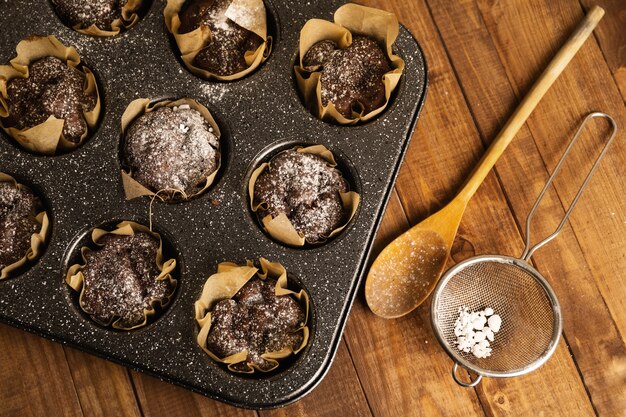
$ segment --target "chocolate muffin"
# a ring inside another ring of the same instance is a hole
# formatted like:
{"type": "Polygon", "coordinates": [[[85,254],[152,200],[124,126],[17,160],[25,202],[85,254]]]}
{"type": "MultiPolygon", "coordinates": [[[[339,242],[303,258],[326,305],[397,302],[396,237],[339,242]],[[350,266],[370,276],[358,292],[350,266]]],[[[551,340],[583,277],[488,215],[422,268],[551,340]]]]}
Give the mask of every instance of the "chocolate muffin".
{"type": "Polygon", "coordinates": [[[91,111],[95,107],[97,100],[96,94],[84,94],[85,74],[79,70],[69,66],[59,59],[54,57],[46,57],[32,63],[29,67],[29,76],[25,78],[14,78],[7,84],[7,99],[9,110],[9,115],[3,122],[6,127],[14,127],[21,130],[33,127],[44,122],[51,116],[64,120],[62,132],[63,137],[70,142],[79,143],[81,138],[87,131],[88,127],[82,113],[91,111]]]}
{"type": "Polygon", "coordinates": [[[168,279],[156,280],[161,272],[156,262],[160,241],[155,237],[145,232],[136,232],[133,236],[106,234],[99,241],[103,246],[95,251],[85,251],[85,265],[82,269],[84,280],[81,296],[81,307],[97,322],[107,326],[114,322],[114,327],[128,329],[142,324],[146,317],[144,311],[156,304],[166,305],[175,289],[175,282],[168,279]]]}
{"type": "Polygon", "coordinates": [[[14,184],[7,182],[0,182],[0,271],[6,267],[18,261],[23,258],[31,247],[31,236],[40,230],[41,225],[35,218],[37,213],[41,212],[41,204],[38,198],[29,190],[23,187],[17,188],[14,184]]]}
{"type": "Polygon", "coordinates": [[[276,217],[281,214],[285,214],[297,231],[303,234],[308,243],[319,243],[326,239],[331,232],[345,222],[347,214],[343,207],[339,192],[347,192],[349,188],[347,183],[338,170],[330,166],[327,161],[317,155],[299,152],[295,150],[287,150],[276,155],[270,162],[269,166],[258,177],[254,186],[254,200],[264,204],[256,211],[260,218],[270,215],[276,217]]]}
{"type": "Polygon", "coordinates": [[[193,65],[197,67],[221,76],[232,75],[246,70],[248,66],[245,60],[245,52],[250,51],[255,51],[263,44],[263,39],[256,34],[240,26],[225,16],[227,10],[232,0],[186,0],[179,14],[181,23],[179,33],[188,33],[203,25],[208,27],[211,32],[211,42],[199,52],[193,61],[193,65]]]}
{"type": "Polygon", "coordinates": [[[51,0],[55,10],[59,16],[67,26],[72,27],[86,28],[93,25],[103,30],[112,30],[112,22],[117,19],[121,19],[122,9],[129,0],[51,0]]]}
{"type": "Polygon", "coordinates": [[[246,350],[248,354],[246,361],[232,366],[236,370],[245,371],[251,366],[255,366],[262,370],[269,370],[276,366],[262,357],[263,353],[277,352],[287,347],[295,349],[303,342],[303,333],[297,331],[303,327],[305,319],[305,313],[297,301],[288,295],[277,296],[275,292],[276,280],[253,278],[244,285],[232,299],[222,300],[215,305],[211,313],[211,328],[207,338],[207,348],[217,356],[223,358],[246,350]]]}
{"type": "Polygon", "coordinates": [[[383,75],[392,70],[391,65],[386,54],[376,41],[364,36],[354,36],[351,45],[341,50],[334,41],[326,40],[314,44],[305,55],[302,62],[304,67],[307,71],[321,71],[321,97],[323,106],[333,103],[338,112],[348,119],[352,118],[353,110],[360,113],[366,114],[384,105],[386,101],[383,75]]]}
{"type": "Polygon", "coordinates": [[[220,158],[218,138],[209,123],[200,112],[184,104],[177,107],[161,107],[143,114],[132,123],[125,136],[124,151],[125,164],[131,169],[133,179],[155,192],[166,189],[182,190],[187,195],[191,195],[199,191],[209,175],[217,170],[220,158]]]}

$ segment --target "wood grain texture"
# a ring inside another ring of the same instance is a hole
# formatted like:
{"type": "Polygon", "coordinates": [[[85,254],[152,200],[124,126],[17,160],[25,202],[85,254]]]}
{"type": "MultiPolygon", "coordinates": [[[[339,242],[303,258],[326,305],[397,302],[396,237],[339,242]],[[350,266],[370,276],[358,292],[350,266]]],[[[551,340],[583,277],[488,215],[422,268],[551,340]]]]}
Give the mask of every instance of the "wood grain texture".
{"type": "MultiPolygon", "coordinates": [[[[626,136],[622,132],[560,236],[536,254],[534,264],[555,288],[564,312],[564,337],[554,355],[543,368],[524,377],[506,380],[486,379],[474,390],[461,389],[451,379],[452,362],[435,341],[430,325],[428,304],[399,320],[381,320],[368,311],[361,294],[356,299],[338,355],[326,379],[306,398],[283,409],[258,412],[235,408],[9,327],[0,324],[0,416],[234,416],[238,417],[323,416],[533,416],[626,415],[626,290],[626,136]]],[[[450,200],[539,73],[592,4],[600,4],[608,11],[599,27],[539,105],[468,206],[452,251],[450,265],[477,254],[494,253],[518,256],[523,246],[522,233],[525,217],[579,121],[591,109],[612,113],[622,130],[626,125],[626,5],[623,0],[461,0],[453,2],[442,0],[362,0],[358,2],[393,11],[422,44],[428,62],[430,87],[426,104],[375,243],[374,254],[411,225],[418,222],[450,200]]],[[[550,232],[563,214],[600,145],[605,126],[596,123],[548,193],[531,232],[538,238],[550,232]]]]}
{"type": "Polygon", "coordinates": [[[302,400],[284,408],[259,412],[260,417],[303,417],[326,416],[353,416],[366,417],[372,415],[366,398],[362,390],[349,353],[344,342],[341,342],[337,356],[327,376],[313,392],[302,400]]]}
{"type": "MultiPolygon", "coordinates": [[[[421,177],[430,187],[445,190],[446,185],[463,179],[457,179],[460,172],[469,172],[484,151],[484,147],[477,132],[460,87],[454,78],[443,78],[432,81],[428,101],[432,113],[425,110],[403,169],[410,170],[412,178],[421,177]],[[460,155],[459,159],[450,162],[451,155],[460,155]],[[431,165],[427,166],[421,163],[427,157],[431,165]]],[[[593,413],[593,409],[582,382],[578,376],[576,365],[570,356],[567,348],[562,342],[555,355],[558,359],[551,362],[538,373],[532,373],[522,378],[499,381],[489,380],[482,384],[483,389],[505,387],[509,402],[513,404],[513,413],[519,414],[536,411],[551,414],[571,415],[581,413],[593,413]]],[[[519,254],[523,246],[515,219],[511,215],[507,201],[495,175],[491,173],[475,197],[475,202],[471,202],[462,223],[462,232],[479,253],[519,254]]],[[[412,2],[414,13],[409,15],[408,6],[403,5],[401,13],[412,22],[410,29],[421,39],[423,31],[431,32],[435,26],[429,19],[429,9],[421,2],[412,2]]],[[[419,222],[423,217],[414,215],[413,207],[422,204],[416,197],[420,191],[413,186],[416,182],[404,181],[403,172],[396,188],[412,225],[419,222]]],[[[425,50],[429,65],[436,74],[440,72],[454,74],[440,39],[436,37],[430,40],[425,50]]],[[[497,414],[503,411],[493,400],[493,396],[481,395],[481,403],[489,413],[497,414]]],[[[445,200],[454,195],[454,190],[446,195],[445,200]]],[[[386,7],[378,1],[377,6],[386,7]]]]}
{"type": "Polygon", "coordinates": [[[604,57],[609,68],[621,93],[624,103],[626,103],[626,8],[623,0],[581,0],[581,4],[587,9],[591,8],[594,5],[598,5],[605,9],[606,15],[601,26],[596,30],[595,34],[604,57]]]}
{"type": "MultiPolygon", "coordinates": [[[[589,255],[587,260],[594,271],[598,271],[597,280],[600,288],[623,337],[626,332],[626,300],[623,295],[623,281],[619,279],[607,280],[600,277],[623,277],[625,268],[624,258],[619,256],[626,246],[626,199],[618,198],[626,193],[624,170],[626,164],[626,140],[622,129],[608,155],[591,183],[601,183],[602,187],[590,187],[572,215],[570,220],[584,253],[589,255]],[[615,260],[597,262],[593,254],[599,250],[606,254],[615,253],[615,260]]],[[[596,109],[604,110],[612,114],[619,126],[626,126],[626,113],[616,89],[611,87],[610,73],[596,44],[590,41],[581,51],[577,59],[554,87],[553,94],[547,96],[535,113],[529,120],[528,125],[548,169],[552,170],[563,150],[563,142],[572,134],[584,115],[596,109]]],[[[518,67],[521,59],[532,73],[545,62],[546,56],[538,50],[554,50],[562,38],[555,28],[562,27],[566,31],[571,29],[582,15],[581,7],[556,7],[547,2],[539,1],[528,3],[520,1],[516,10],[540,15],[536,20],[541,24],[543,36],[531,36],[524,33],[515,16],[508,10],[489,11],[486,7],[482,13],[491,31],[496,47],[507,66],[513,90],[518,96],[528,76],[518,67]],[[505,31],[491,19],[495,13],[500,23],[506,18],[509,28],[505,31]],[[511,28],[519,31],[514,48],[511,36],[505,34],[511,28]]],[[[593,128],[591,133],[599,138],[595,141],[587,139],[581,151],[573,153],[569,164],[563,168],[565,173],[555,179],[555,188],[563,204],[567,204],[577,191],[582,176],[589,167],[601,144],[602,132],[593,128]]]]}
{"type": "Polygon", "coordinates": [[[113,415],[123,417],[140,417],[141,415],[132,384],[127,369],[121,366],[65,346],[65,353],[84,416],[105,417],[113,415]]]}
{"type": "Polygon", "coordinates": [[[147,417],[170,416],[231,417],[255,417],[259,415],[255,411],[242,409],[230,406],[184,389],[161,381],[145,374],[131,371],[131,375],[134,383],[138,399],[141,405],[143,416],[147,417]]]}
{"type": "MultiPolygon", "coordinates": [[[[571,227],[567,226],[559,238],[535,255],[535,263],[553,285],[561,301],[565,316],[565,336],[575,354],[577,364],[597,410],[610,416],[626,408],[624,396],[619,394],[624,380],[623,365],[626,361],[623,339],[605,303],[580,302],[580,300],[603,300],[602,291],[590,276],[600,277],[608,272],[606,266],[596,265],[600,269],[590,266],[571,227]],[[580,343],[591,338],[597,343],[580,343]]],[[[472,1],[462,1],[453,8],[443,1],[429,0],[437,22],[458,21],[458,25],[439,25],[441,32],[478,127],[487,142],[498,129],[498,119],[503,120],[517,100],[485,23],[493,28],[504,25],[502,11],[496,10],[494,4],[480,3],[490,17],[483,20],[481,12],[472,1]],[[472,59],[471,53],[477,50],[479,44],[480,60],[472,59]]],[[[544,160],[529,129],[525,128],[518,135],[516,142],[500,162],[496,168],[513,211],[520,226],[548,176],[544,160]]],[[[548,193],[532,230],[534,236],[541,237],[551,233],[562,216],[572,196],[598,150],[601,141],[597,140],[594,146],[576,147],[572,156],[578,155],[579,160],[565,165],[568,191],[565,201],[561,202],[554,189],[548,193]]],[[[591,106],[582,106],[574,100],[560,105],[557,92],[551,91],[545,100],[552,101],[553,117],[546,116],[538,111],[532,117],[552,132],[554,148],[550,156],[550,171],[564,148],[566,140],[591,106]],[[553,127],[560,111],[578,113],[578,117],[571,117],[571,125],[558,132],[553,127]]],[[[593,50],[593,40],[570,65],[563,77],[594,65],[588,51],[593,50]]],[[[521,47],[508,55],[512,60],[503,64],[518,68],[527,62],[524,55],[525,51],[521,47]]],[[[585,216],[585,225],[598,223],[598,216],[580,213],[587,208],[578,207],[575,214],[585,216]]],[[[607,160],[603,169],[613,171],[609,175],[613,181],[620,181],[619,170],[610,168],[614,161],[607,160]]],[[[588,193],[608,192],[609,196],[597,196],[597,201],[610,199],[611,190],[595,188],[593,184],[588,193]]],[[[605,208],[615,213],[624,213],[617,202],[611,202],[605,208]]],[[[588,240],[591,250],[596,251],[603,246],[603,238],[593,243],[588,240]]],[[[615,224],[597,227],[605,227],[610,238],[613,230],[620,229],[622,225],[615,224]]],[[[602,73],[598,70],[589,83],[601,84],[602,73]]],[[[623,144],[616,145],[611,151],[612,158],[616,153],[623,155],[623,144]]],[[[598,104],[596,108],[620,108],[616,105],[598,104]]],[[[623,234],[618,240],[623,249],[626,245],[623,234]]],[[[561,88],[567,81],[560,80],[554,89],[561,88]]],[[[571,21],[572,27],[582,14],[577,12],[577,17],[571,21]]],[[[606,133],[601,129],[593,129],[594,133],[606,133]]],[[[623,260],[616,259],[617,266],[622,265],[623,260]]],[[[621,196],[626,192],[622,183],[621,196]]],[[[619,302],[619,295],[611,301],[619,302]]],[[[582,140],[589,140],[589,136],[583,136],[582,140]]],[[[515,29],[524,30],[519,24],[515,29]]],[[[574,3],[571,10],[578,9],[574,3]]],[[[556,39],[551,43],[558,46],[556,39]]]]}
{"type": "Polygon", "coordinates": [[[281,409],[258,412],[241,409],[217,402],[175,386],[162,382],[155,378],[140,373],[132,372],[139,400],[141,401],[144,416],[159,416],[166,411],[169,415],[194,416],[218,416],[243,417],[262,416],[266,417],[336,415],[349,410],[352,416],[371,416],[366,399],[361,388],[349,354],[343,342],[328,376],[311,394],[301,401],[281,409]]]}
{"type": "Polygon", "coordinates": [[[23,416],[43,416],[49,413],[58,413],[55,415],[79,416],[83,415],[62,346],[33,335],[0,323],[0,416],[6,417],[23,416]]]}
{"type": "MultiPolygon", "coordinates": [[[[462,390],[454,383],[450,374],[452,363],[440,348],[430,328],[428,311],[421,307],[405,317],[395,320],[386,320],[373,315],[365,305],[364,297],[360,295],[353,308],[344,337],[350,349],[360,379],[375,416],[429,416],[436,415],[459,416],[480,416],[484,414],[473,390],[462,390]]],[[[407,228],[408,224],[399,200],[394,193],[390,202],[377,239],[377,249],[407,228]]]]}

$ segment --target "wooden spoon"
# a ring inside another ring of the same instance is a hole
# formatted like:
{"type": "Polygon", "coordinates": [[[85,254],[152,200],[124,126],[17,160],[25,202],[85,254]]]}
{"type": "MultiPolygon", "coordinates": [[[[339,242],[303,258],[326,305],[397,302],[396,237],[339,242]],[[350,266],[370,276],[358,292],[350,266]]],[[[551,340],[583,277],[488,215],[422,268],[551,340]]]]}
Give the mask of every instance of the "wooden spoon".
{"type": "Polygon", "coordinates": [[[386,318],[396,318],[407,314],[424,302],[435,286],[443,270],[463,214],[469,201],[501,155],[544,95],[590,35],[604,14],[604,10],[595,5],[554,57],[493,142],[461,190],[453,200],[443,208],[397,238],[382,251],[373,263],[366,280],[365,293],[367,302],[373,313],[386,318]]]}

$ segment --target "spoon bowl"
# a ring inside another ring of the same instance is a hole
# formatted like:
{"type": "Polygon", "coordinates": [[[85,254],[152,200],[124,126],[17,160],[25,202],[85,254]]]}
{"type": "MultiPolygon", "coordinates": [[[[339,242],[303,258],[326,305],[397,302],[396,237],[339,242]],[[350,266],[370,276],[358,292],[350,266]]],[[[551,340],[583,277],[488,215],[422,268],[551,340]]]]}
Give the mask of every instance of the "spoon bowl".
{"type": "Polygon", "coordinates": [[[372,265],[366,281],[365,294],[368,305],[375,314],[387,318],[398,318],[417,308],[429,295],[437,283],[437,279],[442,273],[465,208],[464,202],[459,199],[452,202],[400,236],[383,249],[372,265]]]}

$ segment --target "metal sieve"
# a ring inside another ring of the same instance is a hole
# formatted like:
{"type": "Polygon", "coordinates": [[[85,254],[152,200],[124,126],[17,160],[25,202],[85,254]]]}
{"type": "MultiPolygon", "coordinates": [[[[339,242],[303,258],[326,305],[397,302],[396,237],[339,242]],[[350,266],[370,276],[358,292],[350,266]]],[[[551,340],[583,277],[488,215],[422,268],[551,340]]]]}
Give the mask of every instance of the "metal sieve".
{"type": "Polygon", "coordinates": [[[525,248],[520,258],[498,255],[475,256],[459,263],[445,273],[433,292],[431,321],[436,337],[455,363],[451,372],[455,381],[466,388],[476,386],[483,377],[511,377],[523,375],[540,367],[555,352],[562,330],[562,317],[559,303],[554,292],[545,279],[529,262],[533,253],[558,235],[615,136],[618,127],[612,117],[603,113],[596,112],[588,114],[571,140],[528,215],[525,230],[525,248]],[[611,134],[555,231],[544,239],[532,246],[530,242],[530,224],[536,210],[571,149],[580,136],[588,121],[598,116],[607,119],[611,126],[611,134]],[[466,353],[457,349],[454,328],[461,307],[467,307],[471,311],[478,311],[490,307],[501,316],[502,324],[491,345],[491,357],[477,358],[471,353],[466,353]],[[477,375],[475,379],[463,383],[457,374],[460,366],[477,375]]]}

